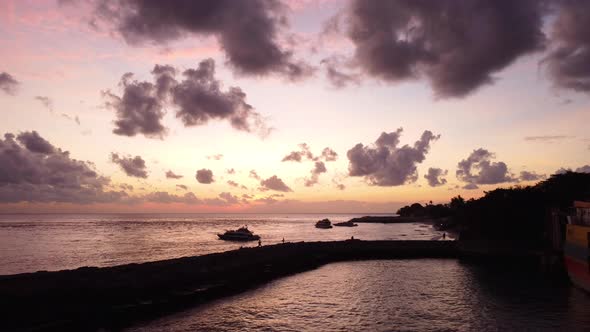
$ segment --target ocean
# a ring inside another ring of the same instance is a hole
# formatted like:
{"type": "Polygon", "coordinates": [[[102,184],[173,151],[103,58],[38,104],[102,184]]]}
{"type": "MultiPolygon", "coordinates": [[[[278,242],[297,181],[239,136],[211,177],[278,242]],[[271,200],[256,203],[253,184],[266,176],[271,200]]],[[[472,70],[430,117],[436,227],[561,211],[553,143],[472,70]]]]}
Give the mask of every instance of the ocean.
{"type": "MultiPolygon", "coordinates": [[[[281,278],[242,293],[213,301],[194,308],[146,321],[136,322],[127,331],[419,331],[590,331],[590,295],[574,287],[562,278],[554,278],[536,269],[506,264],[482,264],[456,259],[408,259],[343,262],[328,264],[313,270],[281,278]]],[[[217,238],[216,233],[246,225],[262,237],[262,245],[282,242],[343,240],[352,237],[364,240],[411,239],[441,240],[442,233],[425,224],[418,223],[396,224],[361,224],[353,228],[315,229],[314,222],[327,217],[334,222],[345,221],[361,215],[347,214],[101,214],[66,215],[48,214],[44,215],[0,215],[0,274],[11,274],[44,270],[72,269],[83,266],[108,266],[219,252],[238,248],[243,245],[256,246],[256,242],[247,244],[222,241],[217,238]]]]}
{"type": "Polygon", "coordinates": [[[345,240],[353,237],[364,240],[419,239],[439,238],[442,233],[434,230],[431,226],[417,223],[401,224],[361,224],[357,227],[336,227],[326,230],[314,228],[316,220],[328,218],[333,222],[346,221],[363,215],[349,214],[33,214],[23,215],[0,215],[0,275],[40,271],[51,271],[76,268],[84,266],[110,266],[131,263],[136,263],[219,252],[237,249],[241,246],[255,246],[258,242],[236,243],[219,240],[216,234],[245,225],[261,236],[263,245],[280,243],[283,239],[288,242],[345,240]]]}

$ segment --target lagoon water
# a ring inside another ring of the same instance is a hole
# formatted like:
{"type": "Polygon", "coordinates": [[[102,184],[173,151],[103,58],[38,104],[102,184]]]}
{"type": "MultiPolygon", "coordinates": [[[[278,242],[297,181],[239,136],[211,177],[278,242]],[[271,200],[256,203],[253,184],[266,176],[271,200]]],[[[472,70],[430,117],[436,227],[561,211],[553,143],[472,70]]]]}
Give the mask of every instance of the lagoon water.
{"type": "Polygon", "coordinates": [[[348,239],[352,236],[365,240],[413,239],[430,239],[440,237],[441,233],[433,230],[431,226],[417,223],[403,224],[361,224],[357,227],[336,227],[326,230],[314,228],[314,223],[319,219],[328,218],[333,222],[345,221],[362,215],[345,214],[159,214],[39,214],[35,215],[0,215],[0,275],[46,270],[50,271],[77,268],[83,266],[108,266],[206,254],[236,249],[243,245],[254,246],[258,243],[235,243],[218,240],[216,233],[246,225],[253,231],[261,236],[263,245],[278,243],[282,241],[324,241],[348,239]]]}
{"type": "Polygon", "coordinates": [[[314,270],[279,279],[260,287],[235,296],[218,300],[193,309],[137,325],[127,330],[136,332],[143,331],[313,331],[588,331],[590,327],[590,295],[570,285],[562,279],[555,280],[532,270],[499,266],[479,266],[453,259],[415,259],[411,260],[394,260],[347,262],[329,264],[314,270]]]}

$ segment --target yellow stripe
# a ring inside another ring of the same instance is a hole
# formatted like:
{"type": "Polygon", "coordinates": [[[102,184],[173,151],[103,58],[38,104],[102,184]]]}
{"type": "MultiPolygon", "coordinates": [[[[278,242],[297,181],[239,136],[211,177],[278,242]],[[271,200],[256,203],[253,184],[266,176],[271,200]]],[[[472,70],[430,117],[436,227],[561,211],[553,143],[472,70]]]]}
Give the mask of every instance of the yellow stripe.
{"type": "Polygon", "coordinates": [[[588,247],[588,232],[590,231],[590,227],[584,226],[572,225],[568,224],[566,234],[566,242],[574,244],[584,247],[588,247]]]}

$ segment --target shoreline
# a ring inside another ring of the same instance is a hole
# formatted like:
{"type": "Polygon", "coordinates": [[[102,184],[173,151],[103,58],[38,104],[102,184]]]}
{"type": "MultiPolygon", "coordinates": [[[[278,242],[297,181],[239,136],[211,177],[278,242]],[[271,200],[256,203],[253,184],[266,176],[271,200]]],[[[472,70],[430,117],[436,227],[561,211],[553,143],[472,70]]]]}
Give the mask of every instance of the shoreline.
{"type": "Polygon", "coordinates": [[[297,242],[241,249],[218,253],[137,264],[136,263],[110,267],[84,267],[73,270],[28,273],[0,276],[0,309],[6,318],[2,324],[6,329],[71,330],[80,330],[101,328],[118,329],[137,321],[147,320],[240,292],[277,278],[313,269],[328,263],[355,260],[424,258],[459,258],[457,244],[453,241],[404,240],[398,241],[373,241],[347,240],[328,242],[297,242]]]}

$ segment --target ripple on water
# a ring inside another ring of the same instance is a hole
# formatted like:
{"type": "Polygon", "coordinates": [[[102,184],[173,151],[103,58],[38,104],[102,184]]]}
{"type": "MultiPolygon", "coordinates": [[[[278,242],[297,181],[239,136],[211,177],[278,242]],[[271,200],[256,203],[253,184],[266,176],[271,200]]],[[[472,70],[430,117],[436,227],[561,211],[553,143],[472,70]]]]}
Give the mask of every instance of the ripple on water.
{"type": "Polygon", "coordinates": [[[517,330],[550,331],[559,327],[565,330],[582,330],[590,327],[590,296],[566,284],[555,284],[546,279],[537,277],[536,272],[508,273],[502,269],[470,266],[455,260],[442,260],[422,259],[333,263],[314,270],[280,279],[246,293],[213,302],[203,306],[134,327],[128,331],[381,331],[403,330],[416,331],[510,331],[517,330]]]}

